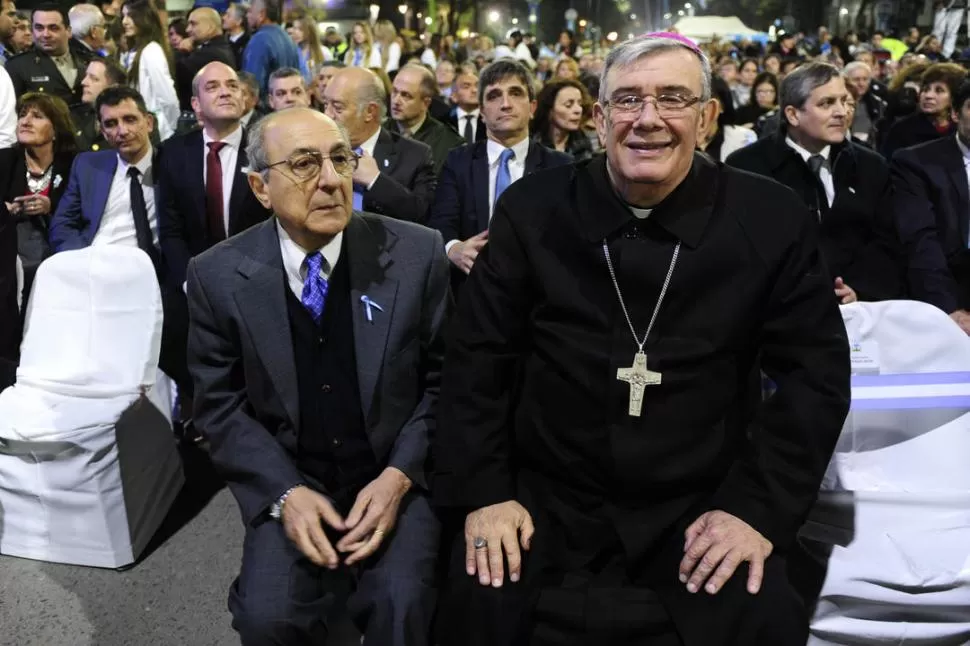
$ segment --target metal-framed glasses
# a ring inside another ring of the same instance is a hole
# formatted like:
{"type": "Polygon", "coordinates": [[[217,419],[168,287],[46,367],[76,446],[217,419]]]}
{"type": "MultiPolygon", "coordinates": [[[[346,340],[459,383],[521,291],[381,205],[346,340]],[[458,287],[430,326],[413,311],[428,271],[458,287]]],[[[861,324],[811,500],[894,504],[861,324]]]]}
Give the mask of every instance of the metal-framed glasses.
{"type": "Polygon", "coordinates": [[[647,95],[643,96],[631,94],[619,96],[608,101],[608,105],[615,120],[630,121],[639,118],[646,104],[652,102],[660,117],[665,118],[681,116],[690,108],[701,101],[700,97],[678,94],[647,95]]]}
{"type": "Polygon", "coordinates": [[[350,151],[333,153],[326,155],[318,151],[300,151],[283,160],[266,166],[265,170],[273,169],[285,164],[293,176],[300,180],[306,180],[318,177],[325,160],[329,159],[336,173],[343,176],[352,176],[358,166],[359,160],[357,155],[350,151]]]}

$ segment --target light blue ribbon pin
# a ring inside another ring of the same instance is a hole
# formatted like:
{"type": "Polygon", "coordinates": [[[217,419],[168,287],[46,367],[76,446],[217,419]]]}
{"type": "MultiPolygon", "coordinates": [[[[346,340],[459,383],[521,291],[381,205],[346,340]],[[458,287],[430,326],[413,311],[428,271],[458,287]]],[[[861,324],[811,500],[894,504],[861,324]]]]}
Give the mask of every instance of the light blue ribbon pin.
{"type": "Polygon", "coordinates": [[[363,295],[360,299],[361,303],[364,304],[367,321],[373,323],[373,309],[377,309],[378,311],[383,312],[383,308],[377,303],[372,300],[367,295],[363,295]]]}

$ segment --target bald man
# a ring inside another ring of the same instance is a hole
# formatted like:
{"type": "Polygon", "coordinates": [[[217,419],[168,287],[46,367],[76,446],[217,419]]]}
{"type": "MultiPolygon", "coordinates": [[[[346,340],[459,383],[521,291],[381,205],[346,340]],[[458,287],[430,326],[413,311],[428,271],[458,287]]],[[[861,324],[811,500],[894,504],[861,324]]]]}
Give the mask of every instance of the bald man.
{"type": "Polygon", "coordinates": [[[189,52],[177,52],[176,57],[176,89],[187,125],[193,122],[194,116],[191,103],[192,95],[192,81],[201,69],[209,63],[218,61],[235,69],[237,61],[231,47],[223,32],[222,19],[216,11],[209,7],[201,7],[192,11],[188,16],[187,27],[188,38],[183,41],[186,48],[192,48],[189,52]]]}
{"type": "Polygon", "coordinates": [[[348,67],[338,71],[324,90],[323,108],[326,114],[343,126],[348,132],[353,150],[361,157],[353,176],[354,208],[424,224],[434,195],[436,178],[431,150],[426,144],[402,136],[391,129],[380,127],[387,113],[387,94],[383,83],[369,70],[357,67],[348,67]]]}

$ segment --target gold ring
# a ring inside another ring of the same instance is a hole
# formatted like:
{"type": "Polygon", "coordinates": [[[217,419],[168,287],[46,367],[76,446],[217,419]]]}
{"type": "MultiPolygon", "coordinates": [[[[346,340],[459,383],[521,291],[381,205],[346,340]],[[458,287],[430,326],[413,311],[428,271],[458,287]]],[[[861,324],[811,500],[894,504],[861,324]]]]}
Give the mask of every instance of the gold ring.
{"type": "Polygon", "coordinates": [[[372,533],[376,536],[383,536],[385,533],[385,531],[381,529],[375,529],[372,533]]]}

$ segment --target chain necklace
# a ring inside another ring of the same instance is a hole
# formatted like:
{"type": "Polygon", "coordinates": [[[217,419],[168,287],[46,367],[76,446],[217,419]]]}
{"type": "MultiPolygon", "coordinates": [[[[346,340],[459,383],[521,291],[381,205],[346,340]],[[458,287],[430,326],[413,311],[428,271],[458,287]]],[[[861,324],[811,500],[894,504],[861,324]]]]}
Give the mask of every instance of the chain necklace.
{"type": "Polygon", "coordinates": [[[662,378],[661,373],[650,371],[647,367],[647,358],[643,349],[656,320],[670,283],[681,249],[681,242],[677,243],[660,293],[652,315],[642,341],[637,335],[627,308],[615,273],[606,239],[604,239],[602,245],[608,269],[622,310],[638,350],[635,354],[632,367],[626,368],[619,368],[617,372],[617,379],[629,383],[630,387],[628,414],[637,418],[641,415],[644,390],[645,386],[652,385],[660,385],[662,378]]]}
{"type": "Polygon", "coordinates": [[[41,175],[35,175],[28,169],[26,172],[26,178],[28,190],[34,194],[41,192],[50,184],[53,167],[52,163],[41,175]]]}

